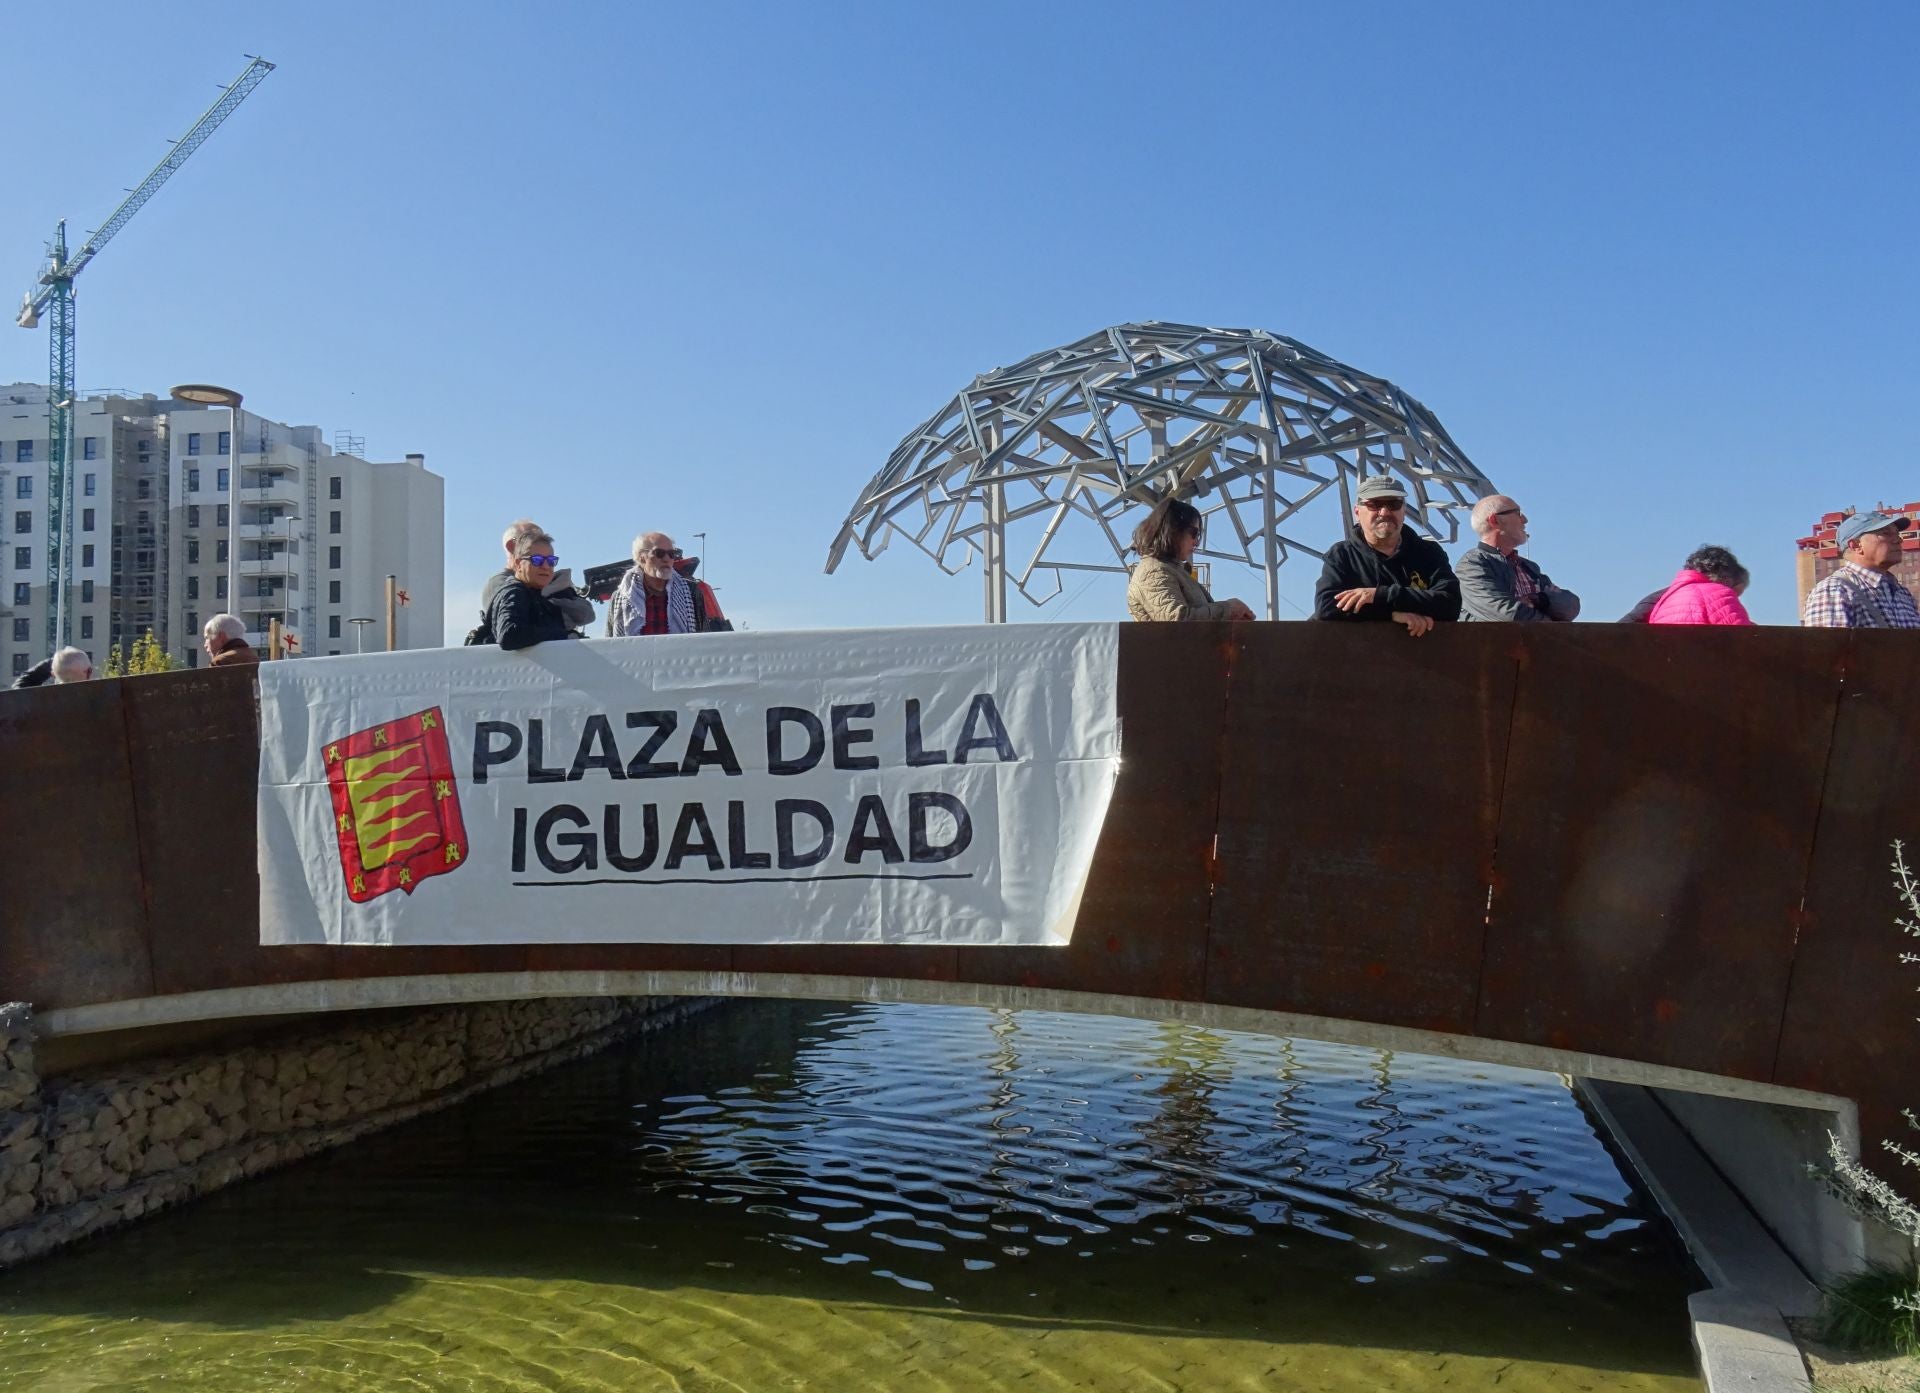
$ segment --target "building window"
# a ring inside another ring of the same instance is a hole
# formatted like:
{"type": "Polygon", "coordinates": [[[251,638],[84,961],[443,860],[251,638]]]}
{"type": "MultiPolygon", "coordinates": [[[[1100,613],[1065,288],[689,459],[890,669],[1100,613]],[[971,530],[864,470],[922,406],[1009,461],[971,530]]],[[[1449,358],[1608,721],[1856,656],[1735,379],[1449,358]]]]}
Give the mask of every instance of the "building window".
{"type": "Polygon", "coordinates": [[[229,525],[229,504],[219,504],[216,510],[216,527],[224,528],[229,525]]]}
{"type": "Polygon", "coordinates": [[[19,570],[31,570],[31,548],[26,546],[16,546],[14,550],[14,569],[19,570]]]}
{"type": "Polygon", "coordinates": [[[14,531],[18,534],[26,534],[32,532],[32,514],[30,510],[17,510],[15,514],[15,524],[14,531]]]}
{"type": "Polygon", "coordinates": [[[186,580],[186,598],[195,600],[199,599],[199,576],[188,576],[186,580]]]}
{"type": "Polygon", "coordinates": [[[198,564],[200,557],[200,544],[198,539],[188,539],[186,558],[188,564],[198,564]]]}
{"type": "Polygon", "coordinates": [[[82,531],[89,532],[95,530],[95,510],[91,508],[84,508],[82,515],[82,531]]]}
{"type": "Polygon", "coordinates": [[[223,600],[228,599],[228,579],[225,574],[216,576],[216,599],[223,600]]]}
{"type": "Polygon", "coordinates": [[[216,542],[216,563],[226,563],[229,557],[229,541],[223,538],[216,542]]]}
{"type": "Polygon", "coordinates": [[[231,434],[227,431],[220,431],[217,437],[217,454],[224,456],[229,455],[231,451],[231,434]]]}
{"type": "Polygon", "coordinates": [[[337,615],[331,615],[328,619],[328,638],[341,638],[341,618],[337,615]]]}
{"type": "Polygon", "coordinates": [[[28,667],[28,654],[24,652],[13,654],[12,665],[12,674],[17,677],[25,674],[28,667]]]}
{"type": "Polygon", "coordinates": [[[83,460],[97,460],[98,456],[99,437],[85,437],[83,441],[83,460]]]}
{"type": "Polygon", "coordinates": [[[29,582],[15,582],[13,590],[13,601],[15,605],[27,605],[31,603],[31,587],[29,582]]]}
{"type": "Polygon", "coordinates": [[[137,516],[137,528],[141,531],[150,531],[152,526],[150,510],[140,510],[137,516]]]}
{"type": "Polygon", "coordinates": [[[230,471],[228,467],[222,466],[217,469],[216,489],[224,494],[229,489],[230,471]]]}
{"type": "Polygon", "coordinates": [[[187,516],[187,525],[191,528],[198,528],[200,524],[200,509],[198,505],[189,505],[186,510],[187,516]]]}
{"type": "Polygon", "coordinates": [[[186,476],[186,488],[188,492],[198,492],[201,486],[200,471],[197,467],[188,467],[185,472],[186,476]]]}
{"type": "Polygon", "coordinates": [[[199,628],[199,617],[197,611],[185,611],[184,616],[184,626],[190,632],[197,632],[199,628]]]}
{"type": "Polygon", "coordinates": [[[22,475],[16,481],[16,499],[31,499],[33,495],[33,475],[22,475]]]}
{"type": "Polygon", "coordinates": [[[83,603],[93,603],[95,590],[95,582],[90,579],[86,579],[81,582],[81,597],[83,603]]]}
{"type": "Polygon", "coordinates": [[[94,620],[92,615],[82,615],[80,621],[80,639],[89,640],[94,637],[94,620]]]}
{"type": "Polygon", "coordinates": [[[329,546],[329,569],[341,569],[341,546],[329,546]]]}
{"type": "Polygon", "coordinates": [[[86,567],[92,567],[95,563],[95,549],[93,544],[84,544],[82,548],[82,559],[81,564],[86,567]]]}
{"type": "Polygon", "coordinates": [[[202,438],[201,433],[188,433],[186,453],[191,456],[200,456],[202,438]]]}
{"type": "Polygon", "coordinates": [[[341,524],[342,515],[339,510],[331,510],[329,516],[329,535],[339,535],[342,529],[341,524]]]}
{"type": "Polygon", "coordinates": [[[16,616],[13,620],[12,629],[12,634],[14,642],[26,642],[30,640],[31,634],[30,618],[16,616]]]}
{"type": "Polygon", "coordinates": [[[92,473],[86,473],[83,479],[83,491],[85,496],[96,496],[96,475],[92,473]]]}
{"type": "Polygon", "coordinates": [[[198,647],[192,647],[188,649],[186,656],[188,669],[193,669],[197,668],[199,664],[200,650],[198,647]]]}
{"type": "Polygon", "coordinates": [[[336,605],[342,603],[342,582],[338,580],[329,581],[328,603],[336,605]]]}
{"type": "Polygon", "coordinates": [[[331,476],[329,482],[329,499],[337,500],[342,498],[342,476],[331,476]]]}
{"type": "Polygon", "coordinates": [[[152,481],[150,477],[142,476],[137,480],[137,498],[142,499],[150,499],[152,495],[152,481]]]}
{"type": "Polygon", "coordinates": [[[16,441],[15,463],[33,463],[33,441],[29,440],[16,441]]]}

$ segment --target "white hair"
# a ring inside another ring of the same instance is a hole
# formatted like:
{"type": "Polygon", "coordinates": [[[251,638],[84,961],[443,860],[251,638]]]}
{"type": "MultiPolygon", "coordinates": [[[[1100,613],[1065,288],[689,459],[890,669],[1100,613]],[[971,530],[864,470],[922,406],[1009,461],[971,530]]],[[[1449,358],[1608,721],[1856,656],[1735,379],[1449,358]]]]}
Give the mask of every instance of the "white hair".
{"type": "Polygon", "coordinates": [[[657,531],[647,531],[637,536],[632,545],[632,559],[635,565],[641,565],[652,542],[656,540],[670,544],[672,540],[671,535],[657,531]]]}
{"type": "Polygon", "coordinates": [[[520,519],[510,524],[504,533],[502,539],[503,548],[510,554],[516,553],[519,541],[526,535],[544,535],[538,525],[529,519],[520,519]]]}
{"type": "Polygon", "coordinates": [[[228,613],[221,613],[213,616],[206,621],[203,627],[203,636],[208,639],[242,639],[246,633],[244,623],[237,617],[228,613]]]}
{"type": "Polygon", "coordinates": [[[74,647],[62,647],[53,657],[51,663],[52,680],[57,683],[64,683],[85,680],[92,675],[93,664],[88,654],[74,647]],[[79,674],[84,670],[85,676],[79,674]]]}
{"type": "Polygon", "coordinates": [[[551,535],[540,530],[536,527],[519,535],[513,543],[513,552],[516,560],[529,556],[543,544],[550,552],[553,548],[554,541],[551,535]]]}
{"type": "Polygon", "coordinates": [[[1512,506],[1513,501],[1509,497],[1495,494],[1481,499],[1476,502],[1470,514],[1470,526],[1475,535],[1484,535],[1493,521],[1494,514],[1502,510],[1502,505],[1512,506]]]}

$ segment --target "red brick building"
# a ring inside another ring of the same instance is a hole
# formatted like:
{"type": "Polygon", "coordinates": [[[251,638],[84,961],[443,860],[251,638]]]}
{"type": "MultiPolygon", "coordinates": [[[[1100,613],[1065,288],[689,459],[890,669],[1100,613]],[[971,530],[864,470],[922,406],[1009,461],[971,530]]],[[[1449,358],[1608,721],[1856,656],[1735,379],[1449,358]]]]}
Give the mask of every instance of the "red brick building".
{"type": "MultiPolygon", "coordinates": [[[[1822,514],[1811,534],[1798,540],[1796,564],[1799,599],[1802,607],[1811,588],[1843,564],[1834,538],[1837,525],[1857,510],[1850,508],[1843,511],[1822,514]]],[[[1901,559],[1893,574],[1920,601],[1920,503],[1893,505],[1881,503],[1876,510],[1894,516],[1906,516],[1914,519],[1917,527],[1905,534],[1901,559]]]]}

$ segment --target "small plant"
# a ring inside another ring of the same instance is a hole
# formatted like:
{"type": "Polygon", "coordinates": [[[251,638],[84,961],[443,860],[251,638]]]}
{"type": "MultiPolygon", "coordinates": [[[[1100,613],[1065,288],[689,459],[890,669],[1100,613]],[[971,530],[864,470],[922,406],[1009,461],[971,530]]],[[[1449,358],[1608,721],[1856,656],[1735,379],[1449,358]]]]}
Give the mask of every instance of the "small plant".
{"type": "Polygon", "coordinates": [[[178,664],[149,630],[135,641],[130,654],[125,654],[117,641],[111,646],[104,672],[106,677],[116,677],[173,671],[178,664]]]}
{"type": "Polygon", "coordinates": [[[1920,1301],[1915,1300],[1915,1275],[1911,1268],[1875,1265],[1829,1284],[1823,1290],[1816,1337],[1829,1344],[1863,1354],[1912,1356],[1920,1353],[1920,1301]]]}

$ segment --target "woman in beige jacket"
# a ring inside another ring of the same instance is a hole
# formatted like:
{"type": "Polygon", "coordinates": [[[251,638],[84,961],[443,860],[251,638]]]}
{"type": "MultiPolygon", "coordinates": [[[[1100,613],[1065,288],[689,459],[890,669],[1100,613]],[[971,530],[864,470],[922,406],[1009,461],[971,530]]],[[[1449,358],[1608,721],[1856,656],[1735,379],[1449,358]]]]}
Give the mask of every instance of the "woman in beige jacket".
{"type": "Polygon", "coordinates": [[[1131,574],[1127,596],[1130,615],[1135,621],[1248,620],[1254,617],[1252,609],[1239,599],[1213,600],[1204,586],[1186,569],[1201,542],[1201,514],[1191,505],[1170,497],[1157,504],[1133,534],[1132,545],[1142,558],[1131,574]]]}

